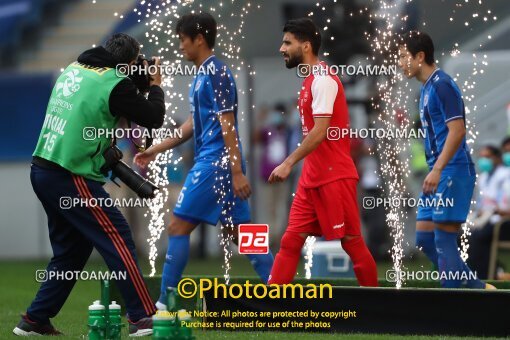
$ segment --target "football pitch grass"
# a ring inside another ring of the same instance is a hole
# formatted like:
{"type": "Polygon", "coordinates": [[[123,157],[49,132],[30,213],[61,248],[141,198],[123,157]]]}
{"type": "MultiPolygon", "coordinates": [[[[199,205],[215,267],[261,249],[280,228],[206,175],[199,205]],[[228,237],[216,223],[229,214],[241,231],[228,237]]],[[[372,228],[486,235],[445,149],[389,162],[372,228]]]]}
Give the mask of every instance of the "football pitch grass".
{"type": "MultiPolygon", "coordinates": [[[[19,320],[20,316],[24,311],[33,298],[39,285],[35,280],[35,271],[46,267],[46,261],[0,261],[0,299],[2,306],[0,313],[0,339],[18,339],[12,334],[12,330],[19,320]]],[[[88,306],[95,300],[100,299],[100,285],[98,281],[78,281],[69,298],[58,316],[52,320],[55,327],[64,333],[63,339],[86,339],[88,306]]],[[[280,340],[291,339],[344,339],[376,339],[407,339],[411,336],[401,336],[386,334],[379,335],[363,334],[332,334],[322,333],[316,334],[306,333],[261,332],[231,331],[205,331],[193,329],[193,333],[197,339],[276,339],[280,340]]],[[[222,275],[222,259],[210,259],[206,260],[191,260],[185,272],[186,275],[222,275]]],[[[232,261],[231,276],[253,276],[254,273],[248,261],[240,257],[235,257],[232,261]]],[[[100,259],[90,260],[85,270],[90,271],[106,271],[107,267],[100,259]]],[[[430,336],[413,336],[412,339],[479,339],[479,337],[470,338],[430,336]]],[[[385,271],[391,267],[391,263],[381,263],[378,268],[380,277],[384,277],[385,271]]],[[[423,263],[413,262],[408,267],[423,268],[423,263]]],[[[126,325],[123,329],[123,338],[127,338],[127,321],[123,317],[123,321],[126,325]]],[[[144,273],[149,272],[145,261],[140,261],[144,273]]]]}

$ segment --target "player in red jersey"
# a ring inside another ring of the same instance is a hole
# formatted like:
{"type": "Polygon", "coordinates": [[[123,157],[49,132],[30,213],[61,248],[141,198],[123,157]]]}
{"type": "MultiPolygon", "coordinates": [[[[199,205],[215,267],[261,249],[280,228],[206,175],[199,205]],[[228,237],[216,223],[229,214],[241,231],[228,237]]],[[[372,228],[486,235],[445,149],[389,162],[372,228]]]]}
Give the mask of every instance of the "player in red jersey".
{"type": "Polygon", "coordinates": [[[268,284],[284,284],[292,281],[296,272],[302,247],[307,236],[323,236],[328,240],[341,239],[342,246],[353,262],[355,274],[361,286],[377,286],[377,271],[375,262],[361,235],[356,189],[358,175],[350,153],[350,140],[346,138],[337,138],[338,134],[328,137],[328,131],[349,128],[348,110],[342,84],[337,76],[328,74],[328,66],[319,60],[318,55],[321,42],[321,35],[314,22],[307,18],[288,21],[284,28],[283,44],[280,49],[288,69],[298,67],[298,75],[309,72],[303,82],[298,103],[302,123],[303,139],[301,144],[282,164],[275,168],[269,178],[270,183],[285,181],[293,166],[303,158],[304,163],[296,194],[291,207],[288,226],[282,238],[279,252],[276,256],[268,284]]]}

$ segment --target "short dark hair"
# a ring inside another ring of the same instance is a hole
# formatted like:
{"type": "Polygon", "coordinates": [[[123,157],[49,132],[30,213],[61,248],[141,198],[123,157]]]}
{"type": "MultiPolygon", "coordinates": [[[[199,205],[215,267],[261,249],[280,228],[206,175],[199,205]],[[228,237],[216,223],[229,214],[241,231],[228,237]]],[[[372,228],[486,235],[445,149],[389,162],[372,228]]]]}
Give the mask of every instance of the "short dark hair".
{"type": "Polygon", "coordinates": [[[320,49],[321,43],[321,34],[319,30],[315,24],[311,19],[307,18],[300,18],[298,19],[294,19],[287,21],[283,29],[283,33],[291,33],[295,36],[297,40],[303,42],[307,41],[311,43],[313,55],[318,55],[320,49]]]}
{"type": "Polygon", "coordinates": [[[207,13],[202,13],[196,14],[190,13],[192,14],[187,14],[181,17],[177,22],[175,30],[177,34],[181,34],[185,35],[189,37],[193,40],[199,35],[197,34],[202,34],[209,48],[212,49],[214,46],[217,33],[217,24],[215,20],[211,14],[207,13]]]}
{"type": "Polygon", "coordinates": [[[492,155],[496,157],[501,158],[501,150],[497,147],[493,145],[489,144],[483,146],[482,149],[487,149],[492,155]]]}
{"type": "Polygon", "coordinates": [[[117,63],[121,64],[125,64],[129,63],[137,58],[140,52],[140,43],[134,38],[124,33],[116,33],[111,36],[105,43],[105,48],[113,57],[117,63]]]}
{"type": "Polygon", "coordinates": [[[429,65],[434,64],[434,46],[433,42],[431,38],[427,33],[418,31],[410,31],[400,37],[399,46],[405,46],[414,58],[418,52],[424,52],[425,56],[425,62],[429,65]]]}
{"type": "Polygon", "coordinates": [[[501,146],[502,148],[508,144],[510,144],[510,136],[508,136],[504,138],[501,144],[501,146]]]}

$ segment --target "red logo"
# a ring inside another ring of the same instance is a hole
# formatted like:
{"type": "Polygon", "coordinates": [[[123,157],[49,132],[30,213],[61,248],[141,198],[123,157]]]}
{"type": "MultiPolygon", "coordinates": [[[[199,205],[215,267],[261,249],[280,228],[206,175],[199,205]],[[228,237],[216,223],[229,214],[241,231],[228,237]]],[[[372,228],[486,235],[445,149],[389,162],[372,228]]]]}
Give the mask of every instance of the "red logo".
{"type": "Polygon", "coordinates": [[[239,254],[267,254],[269,251],[269,225],[265,224],[239,224],[238,244],[239,254]]]}

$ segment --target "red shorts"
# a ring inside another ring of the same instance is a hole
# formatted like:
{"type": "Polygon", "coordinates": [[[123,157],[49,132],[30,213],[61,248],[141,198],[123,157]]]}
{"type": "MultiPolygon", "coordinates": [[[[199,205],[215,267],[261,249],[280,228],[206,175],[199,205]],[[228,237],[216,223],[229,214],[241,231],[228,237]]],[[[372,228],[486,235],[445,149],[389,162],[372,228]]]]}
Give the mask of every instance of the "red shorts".
{"type": "Polygon", "coordinates": [[[291,207],[287,231],[298,233],[305,233],[317,236],[324,236],[326,240],[330,240],[342,238],[346,235],[361,235],[360,228],[360,221],[356,191],[357,183],[357,179],[341,179],[315,188],[304,188],[299,185],[291,207]]]}

